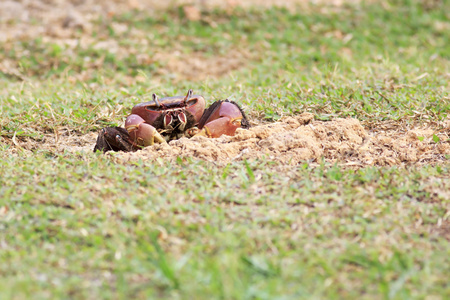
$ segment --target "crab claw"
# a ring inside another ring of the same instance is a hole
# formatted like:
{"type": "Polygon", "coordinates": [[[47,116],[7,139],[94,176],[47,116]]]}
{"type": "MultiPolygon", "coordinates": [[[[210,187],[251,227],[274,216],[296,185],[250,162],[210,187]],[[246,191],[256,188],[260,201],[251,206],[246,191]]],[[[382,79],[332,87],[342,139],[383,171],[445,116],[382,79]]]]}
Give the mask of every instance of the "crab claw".
{"type": "Polygon", "coordinates": [[[166,141],[154,127],[146,123],[144,119],[137,115],[133,114],[128,116],[125,122],[125,127],[129,134],[133,142],[137,145],[146,147],[154,144],[155,142],[160,143],[166,143],[166,141]]]}
{"type": "Polygon", "coordinates": [[[197,135],[210,137],[214,138],[219,137],[223,134],[233,136],[237,128],[250,128],[249,124],[245,115],[237,104],[228,100],[221,100],[214,103],[206,110],[199,122],[198,128],[201,130],[197,135]]]}
{"type": "Polygon", "coordinates": [[[95,147],[93,152],[101,151],[105,153],[108,151],[121,151],[130,152],[135,151],[139,149],[133,142],[130,137],[128,133],[124,128],[118,127],[109,127],[102,129],[99,133],[95,147]]]}
{"type": "Polygon", "coordinates": [[[215,138],[219,137],[225,134],[226,135],[233,136],[236,130],[236,129],[240,127],[241,123],[240,119],[226,117],[222,117],[206,124],[202,129],[197,135],[210,137],[215,138]]]}

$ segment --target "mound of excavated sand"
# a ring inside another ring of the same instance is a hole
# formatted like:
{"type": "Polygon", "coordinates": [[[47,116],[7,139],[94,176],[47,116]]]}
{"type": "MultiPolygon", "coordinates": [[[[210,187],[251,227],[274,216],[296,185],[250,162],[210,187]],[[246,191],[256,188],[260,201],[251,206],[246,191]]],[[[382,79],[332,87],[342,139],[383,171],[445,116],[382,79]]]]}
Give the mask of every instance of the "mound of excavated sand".
{"type": "MultiPolygon", "coordinates": [[[[409,129],[390,121],[377,123],[368,133],[358,119],[350,118],[345,119],[339,118],[329,121],[316,121],[312,113],[304,113],[297,116],[284,118],[278,122],[253,127],[248,130],[238,129],[235,136],[225,136],[215,139],[202,137],[184,138],[172,141],[167,144],[158,144],[133,153],[118,153],[108,152],[108,156],[123,162],[139,160],[139,159],[152,161],[158,158],[170,161],[180,158],[193,158],[223,164],[237,160],[252,160],[260,158],[278,162],[284,165],[293,165],[305,162],[319,162],[323,157],[326,161],[351,166],[375,166],[421,164],[435,164],[447,161],[450,154],[450,120],[441,123],[434,129],[409,129]]],[[[97,137],[96,132],[81,136],[62,129],[57,133],[47,133],[38,141],[28,138],[1,138],[0,143],[9,143],[12,147],[5,151],[15,156],[18,152],[34,155],[35,150],[43,150],[55,153],[73,152],[80,153],[92,153],[97,137]]]]}
{"type": "Polygon", "coordinates": [[[314,115],[310,113],[304,113],[298,116],[285,118],[279,122],[253,127],[248,130],[238,129],[234,137],[225,136],[215,139],[211,139],[203,137],[185,138],[172,141],[167,144],[158,144],[133,153],[118,153],[110,154],[121,160],[153,160],[160,158],[167,160],[173,160],[179,157],[190,157],[218,163],[226,163],[236,160],[264,158],[284,164],[296,164],[306,161],[314,161],[323,157],[328,160],[337,161],[351,165],[392,165],[404,163],[443,161],[446,155],[450,154],[450,143],[436,143],[432,141],[433,130],[412,130],[404,134],[387,133],[370,136],[358,120],[352,118],[342,119],[338,118],[332,121],[314,121],[314,115]]]}

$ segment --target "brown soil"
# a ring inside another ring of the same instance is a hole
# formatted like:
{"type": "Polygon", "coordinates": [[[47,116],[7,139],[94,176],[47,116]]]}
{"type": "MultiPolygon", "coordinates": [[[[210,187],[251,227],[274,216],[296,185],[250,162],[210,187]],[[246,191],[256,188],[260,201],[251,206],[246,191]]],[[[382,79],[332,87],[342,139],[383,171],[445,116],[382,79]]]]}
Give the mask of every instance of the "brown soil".
{"type": "Polygon", "coordinates": [[[294,8],[300,5],[303,7],[309,3],[320,3],[335,6],[340,6],[346,3],[358,3],[360,0],[288,0],[284,1],[272,0],[175,0],[168,1],[152,0],[1,0],[0,5],[0,42],[30,38],[47,35],[65,37],[78,30],[89,31],[92,26],[91,22],[97,20],[101,16],[106,18],[129,11],[137,10],[144,11],[150,14],[178,6],[183,6],[188,19],[194,20],[201,18],[201,11],[216,7],[231,8],[238,6],[248,7],[253,6],[263,7],[280,6],[294,8]]]}
{"type": "MultiPolygon", "coordinates": [[[[62,50],[61,58],[42,61],[38,70],[28,70],[24,74],[17,60],[0,55],[0,72],[25,81],[29,76],[38,75],[42,72],[46,72],[71,57],[75,51],[90,49],[104,50],[115,55],[119,61],[133,55],[141,66],[156,64],[160,66],[154,75],[155,83],[162,76],[169,76],[173,82],[180,80],[203,80],[209,77],[214,78],[225,75],[246,65],[252,58],[251,53],[243,47],[226,49],[221,53],[210,55],[202,52],[184,53],[184,49],[173,47],[169,50],[160,48],[152,43],[152,39],[148,44],[148,32],[135,28],[129,28],[130,24],[114,22],[111,17],[135,9],[145,11],[150,14],[155,14],[160,10],[170,8],[172,4],[183,5],[187,18],[191,20],[202,18],[201,13],[203,6],[207,7],[219,4],[212,1],[172,1],[165,2],[152,0],[22,0],[17,1],[7,0],[0,2],[0,42],[6,52],[14,51],[17,57],[25,57],[29,55],[29,49],[16,43],[19,41],[31,41],[40,36],[42,43],[60,45],[62,50]],[[119,37],[111,38],[100,33],[101,37],[93,38],[93,31],[100,31],[98,22],[100,18],[106,19],[119,37]],[[118,42],[125,33],[127,39],[132,40],[134,45],[122,45],[118,42]]],[[[103,67],[105,57],[102,56],[85,64],[84,69],[74,75],[68,76],[69,80],[88,81],[93,75],[91,71],[103,67]]],[[[128,77],[124,79],[128,85],[133,84],[137,81],[147,81],[143,76],[128,77]]],[[[205,20],[213,26],[214,20],[205,20]]]]}
{"type": "MultiPolygon", "coordinates": [[[[303,7],[309,4],[318,4],[334,6],[341,6],[344,4],[362,2],[359,0],[287,0],[283,1],[275,0],[173,0],[166,1],[153,0],[2,0],[0,14],[1,19],[6,23],[14,20],[27,21],[31,19],[42,19],[49,23],[54,22],[59,19],[73,16],[89,20],[92,15],[111,15],[133,10],[144,10],[151,13],[160,10],[164,10],[178,6],[189,7],[195,7],[198,9],[209,9],[217,7],[226,8],[239,6],[246,7],[264,7],[281,6],[291,8],[299,6],[303,7]]],[[[192,11],[187,13],[193,16],[197,13],[192,11]]],[[[69,23],[70,19],[65,22],[69,23]]]]}
{"type": "MultiPolygon", "coordinates": [[[[108,153],[107,155],[124,162],[142,159],[151,161],[160,158],[170,161],[180,158],[189,157],[221,164],[237,160],[251,160],[263,158],[285,165],[293,165],[305,162],[320,162],[322,157],[329,162],[337,162],[346,166],[381,166],[423,164],[434,164],[446,161],[445,155],[450,155],[449,133],[450,129],[450,120],[444,124],[444,130],[437,132],[430,129],[412,129],[402,132],[394,129],[368,133],[358,120],[351,118],[343,119],[339,118],[331,121],[315,121],[312,113],[304,113],[294,117],[287,117],[278,122],[253,127],[248,130],[239,129],[234,137],[225,136],[215,139],[210,139],[202,137],[186,138],[152,146],[133,153],[108,153]],[[440,137],[440,142],[433,141],[433,135],[440,137]]],[[[96,134],[92,133],[83,136],[73,135],[68,132],[61,131],[57,134],[47,134],[41,142],[35,142],[30,140],[21,142],[16,139],[9,141],[16,146],[10,148],[9,152],[36,150],[46,150],[56,153],[61,153],[65,151],[76,152],[91,152],[95,144],[96,134]]]]}
{"type": "MultiPolygon", "coordinates": [[[[431,163],[445,160],[445,155],[450,155],[450,143],[435,143],[432,138],[434,130],[411,130],[403,134],[388,132],[371,135],[367,132],[357,119],[337,119],[328,122],[318,121],[313,121],[314,116],[310,113],[304,113],[295,117],[288,117],[279,122],[254,127],[249,130],[239,129],[234,137],[225,136],[215,139],[196,137],[189,139],[184,138],[166,144],[156,145],[134,153],[122,153],[113,155],[121,160],[135,160],[139,159],[152,160],[159,158],[173,160],[179,157],[192,157],[203,160],[219,163],[226,163],[236,160],[264,158],[284,164],[296,164],[306,161],[318,161],[323,157],[329,161],[337,161],[350,166],[359,166],[376,165],[380,166],[419,163],[431,163]]],[[[445,140],[449,137],[442,134],[440,139],[445,140]]]]}
{"type": "Polygon", "coordinates": [[[203,80],[209,77],[219,77],[225,75],[234,70],[241,68],[252,57],[251,53],[244,49],[233,49],[222,55],[220,54],[208,57],[201,53],[195,53],[185,54],[180,52],[166,53],[159,53],[152,58],[155,61],[159,61],[164,62],[164,68],[160,68],[158,71],[158,75],[172,75],[174,81],[183,79],[198,80],[203,80]]]}

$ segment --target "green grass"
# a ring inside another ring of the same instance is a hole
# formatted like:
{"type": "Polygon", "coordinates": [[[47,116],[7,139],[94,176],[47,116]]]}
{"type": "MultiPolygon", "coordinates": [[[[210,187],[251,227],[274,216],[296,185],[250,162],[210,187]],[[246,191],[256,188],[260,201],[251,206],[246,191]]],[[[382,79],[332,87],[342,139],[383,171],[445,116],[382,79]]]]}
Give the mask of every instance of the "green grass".
{"type": "MultiPolygon", "coordinates": [[[[0,49],[0,60],[12,61],[16,71],[0,73],[0,251],[0,299],[89,298],[284,299],[363,298],[374,299],[449,298],[448,279],[450,275],[449,214],[450,166],[448,160],[427,166],[351,169],[324,161],[316,163],[301,162],[295,166],[280,166],[267,159],[234,162],[226,166],[190,159],[169,163],[162,157],[156,161],[122,162],[113,156],[89,153],[54,152],[37,148],[32,151],[16,149],[12,140],[39,142],[46,136],[64,129],[72,134],[83,134],[111,125],[119,125],[135,104],[150,98],[152,92],[162,95],[183,94],[190,87],[210,101],[227,96],[240,103],[255,122],[275,121],[282,116],[311,111],[321,120],[350,116],[358,118],[371,129],[387,119],[412,126],[426,123],[435,130],[443,129],[442,121],[448,120],[450,108],[450,22],[445,0],[432,7],[411,1],[395,1],[382,6],[378,4],[332,8],[312,7],[305,11],[291,12],[280,8],[205,12],[202,21],[188,22],[179,8],[153,16],[143,12],[126,12],[111,19],[100,19],[93,24],[91,44],[70,47],[57,40],[37,38],[5,42],[0,49]],[[241,50],[248,51],[252,56],[230,75],[194,82],[177,74],[162,74],[158,71],[167,67],[167,60],[140,64],[136,55],[178,51],[186,57],[195,53],[207,58],[241,50]],[[97,42],[115,40],[122,51],[114,52],[94,47],[97,42]],[[115,31],[114,22],[129,26],[126,32],[115,31]]],[[[73,32],[73,38],[81,37],[87,33],[73,32]]]]}
{"type": "Polygon", "coordinates": [[[18,297],[32,294],[44,297],[48,292],[57,297],[68,293],[80,298],[111,297],[174,296],[208,298],[269,298],[279,295],[295,298],[328,297],[358,297],[363,294],[383,297],[406,298],[433,295],[448,296],[446,276],[449,272],[448,241],[432,228],[448,216],[449,199],[445,196],[450,187],[448,166],[401,169],[364,168],[357,171],[346,170],[326,164],[313,168],[306,164],[281,170],[268,161],[235,163],[221,169],[209,163],[190,160],[173,165],[163,161],[116,164],[103,155],[86,155],[81,159],[72,155],[58,155],[50,159],[43,153],[38,153],[32,158],[11,158],[1,163],[2,197],[8,200],[8,211],[3,214],[1,224],[3,228],[1,290],[18,297]]]}

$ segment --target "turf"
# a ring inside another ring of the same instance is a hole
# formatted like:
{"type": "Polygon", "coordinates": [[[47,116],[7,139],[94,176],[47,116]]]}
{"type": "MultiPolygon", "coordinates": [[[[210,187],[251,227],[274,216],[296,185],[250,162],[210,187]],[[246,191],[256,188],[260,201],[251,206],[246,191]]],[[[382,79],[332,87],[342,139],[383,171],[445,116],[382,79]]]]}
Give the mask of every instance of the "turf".
{"type": "Polygon", "coordinates": [[[120,125],[135,103],[148,100],[155,91],[161,96],[184,94],[189,87],[210,101],[227,97],[241,104],[254,123],[274,122],[282,117],[310,111],[321,121],[341,117],[356,117],[371,131],[387,120],[402,127],[424,126],[443,131],[450,112],[450,15],[446,1],[397,1],[341,6],[313,6],[296,12],[281,8],[217,9],[204,11],[200,21],[189,21],[181,6],[155,14],[136,10],[93,21],[89,30],[73,30],[71,38],[89,41],[75,45],[45,35],[3,42],[0,48],[0,60],[11,66],[0,71],[0,150],[0,294],[2,299],[84,298],[307,299],[338,298],[449,299],[448,279],[450,275],[450,166],[448,158],[425,165],[349,168],[332,161],[301,161],[292,166],[279,165],[267,159],[238,161],[220,165],[191,158],[169,163],[162,157],[154,161],[123,162],[112,155],[65,151],[51,151],[45,148],[45,135],[67,133],[81,136],[109,125],[120,125]],[[31,143],[29,148],[19,147],[20,143],[31,143]]]}

